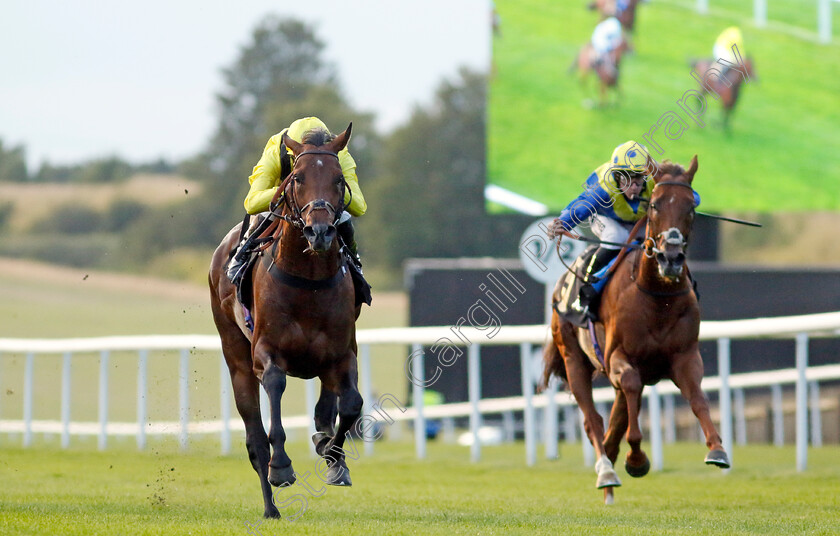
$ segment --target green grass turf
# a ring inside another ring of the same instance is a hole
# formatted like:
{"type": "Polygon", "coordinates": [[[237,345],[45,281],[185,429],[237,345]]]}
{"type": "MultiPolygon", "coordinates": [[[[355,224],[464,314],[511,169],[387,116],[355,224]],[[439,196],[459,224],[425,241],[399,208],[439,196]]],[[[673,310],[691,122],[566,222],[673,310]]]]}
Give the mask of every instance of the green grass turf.
{"type": "MultiPolygon", "coordinates": [[[[0,271],[0,315],[4,320],[0,329],[0,338],[43,338],[167,334],[215,334],[209,303],[209,291],[188,283],[176,283],[72,269],[54,269],[32,262],[32,269],[25,273],[15,270],[0,271]],[[161,285],[166,285],[169,291],[159,292],[161,285]]],[[[178,352],[151,352],[148,361],[148,415],[150,420],[178,420],[178,352]]],[[[193,351],[190,358],[190,419],[219,419],[220,353],[193,351]]],[[[137,354],[118,352],[109,357],[109,419],[113,421],[132,421],[136,419],[137,354]]],[[[98,421],[99,354],[74,354],[72,366],[71,419],[75,421],[98,421]]],[[[56,420],[60,418],[62,356],[48,354],[35,356],[34,419],[56,420]]],[[[372,381],[376,393],[390,392],[404,401],[407,388],[403,368],[408,348],[398,345],[372,347],[372,381]]],[[[0,355],[0,419],[21,419],[23,410],[24,354],[0,355]]],[[[407,325],[406,299],[398,294],[378,294],[374,292],[373,306],[364,308],[358,325],[360,329],[407,325]]],[[[289,381],[284,400],[284,414],[293,415],[305,413],[304,382],[294,378],[289,381]]]]}
{"type": "MultiPolygon", "coordinates": [[[[757,29],[748,22],[751,2],[711,1],[712,14],[700,17],[682,2],[652,2],[640,5],[634,42],[636,52],[623,61],[620,85],[623,93],[618,107],[588,109],[581,104],[586,99],[597,99],[597,81],[591,77],[586,88],[565,72],[581,46],[588,40],[599,17],[579,3],[544,0],[503,0],[495,3],[501,18],[502,35],[494,39],[488,115],[488,181],[544,203],[557,212],[582,191],[580,186],[593,169],[608,159],[614,146],[628,139],[639,140],[668,111],[676,112],[689,126],[679,140],[668,140],[662,131],[655,135],[666,158],[687,164],[693,154],[698,154],[700,166],[695,184],[707,211],[795,211],[840,209],[840,158],[834,147],[840,138],[840,76],[840,48],[837,41],[827,47],[774,28],[757,29]],[[700,128],[676,104],[685,92],[699,87],[690,75],[689,59],[710,56],[715,38],[724,27],[741,23],[747,51],[754,61],[758,79],[745,84],[728,133],[720,129],[720,104],[710,99],[700,128]]],[[[799,9],[793,0],[770,1],[769,18],[785,18],[799,9]]],[[[815,23],[808,22],[814,2],[804,2],[792,23],[814,31],[815,23]]]]}
{"type": "MultiPolygon", "coordinates": [[[[410,443],[379,443],[373,457],[350,462],[353,488],[322,487],[314,474],[316,463],[302,443],[289,445],[297,473],[312,472],[308,480],[320,497],[308,497],[306,509],[296,520],[268,520],[253,534],[405,534],[442,535],[458,534],[691,535],[827,535],[840,533],[837,486],[840,470],[837,446],[810,450],[808,471],[795,473],[793,447],[748,446],[734,449],[735,468],[728,474],[702,464],[704,448],[701,444],[666,445],[666,470],[634,480],[618,469],[625,486],[617,489],[615,505],[603,506],[592,469],[582,466],[579,444],[561,446],[561,459],[525,468],[522,443],[484,448],[482,462],[470,465],[467,448],[431,443],[426,461],[416,461],[410,443]]],[[[100,453],[86,449],[63,451],[41,447],[28,450],[4,447],[0,461],[0,524],[3,534],[154,535],[248,534],[245,523],[258,527],[263,509],[257,481],[241,444],[232,456],[220,457],[215,444],[195,445],[189,454],[179,454],[169,445],[156,445],[140,454],[127,447],[100,453]]],[[[297,486],[276,494],[277,503],[306,492],[297,486]]],[[[281,510],[289,517],[297,512],[291,505],[281,510]]]]}

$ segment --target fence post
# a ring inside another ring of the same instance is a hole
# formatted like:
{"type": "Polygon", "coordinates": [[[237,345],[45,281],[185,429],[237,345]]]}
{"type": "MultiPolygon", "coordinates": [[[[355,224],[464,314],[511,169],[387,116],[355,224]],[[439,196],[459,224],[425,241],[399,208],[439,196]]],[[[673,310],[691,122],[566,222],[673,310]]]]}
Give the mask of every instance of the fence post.
{"type": "Polygon", "coordinates": [[[100,354],[99,389],[99,406],[98,410],[99,416],[98,450],[104,450],[107,446],[107,433],[108,411],[108,390],[109,360],[110,352],[104,349],[100,354]]]}
{"type": "Polygon", "coordinates": [[[663,395],[664,407],[664,418],[665,428],[664,439],[668,444],[672,444],[676,442],[676,423],[674,395],[670,394],[663,395]]]}
{"type": "Polygon", "coordinates": [[[425,370],[424,355],[422,347],[418,342],[412,345],[412,355],[416,364],[411,373],[414,377],[412,381],[412,386],[413,404],[415,411],[414,430],[416,455],[418,459],[426,459],[426,429],[425,420],[423,414],[423,399],[424,389],[422,384],[425,380],[425,370]]]}
{"type": "Polygon", "coordinates": [[[137,392],[137,421],[138,429],[136,439],[138,450],[145,450],[146,442],[147,404],[147,370],[148,350],[138,350],[138,369],[137,392]]]}
{"type": "Polygon", "coordinates": [[[531,369],[531,343],[520,343],[520,350],[521,375],[522,391],[525,403],[523,412],[524,414],[526,461],[527,466],[533,466],[536,462],[536,439],[535,422],[533,402],[533,396],[534,388],[530,373],[531,369]]]}
{"type": "Polygon", "coordinates": [[[479,407],[479,403],[481,396],[480,348],[478,344],[471,344],[468,349],[468,393],[470,405],[470,427],[473,438],[471,449],[471,462],[479,462],[481,458],[481,444],[479,436],[479,432],[481,425],[481,415],[479,407]]]}
{"type": "MultiPolygon", "coordinates": [[[[305,398],[307,415],[314,417],[314,413],[316,404],[316,395],[315,382],[314,378],[305,380],[305,398]]],[[[317,456],[316,447],[314,442],[309,439],[316,433],[314,418],[308,420],[307,428],[309,437],[306,442],[308,443],[311,457],[317,456]]]]}
{"type": "Polygon", "coordinates": [[[566,443],[570,444],[576,442],[577,438],[576,417],[575,406],[572,404],[566,404],[563,409],[564,421],[564,436],[566,443]]]}
{"type": "Polygon", "coordinates": [[[832,13],[831,0],[818,0],[818,12],[817,19],[819,39],[822,44],[829,44],[832,39],[832,13]]]}
{"type": "Polygon", "coordinates": [[[807,467],[808,432],[807,427],[807,387],[806,372],[808,364],[808,337],[807,333],[800,333],[796,335],[796,367],[797,371],[796,388],[796,467],[799,472],[804,471],[807,467]]]}
{"type": "Polygon", "coordinates": [[[733,442],[732,412],[731,405],[732,401],[729,382],[729,377],[731,368],[730,359],[730,338],[720,338],[717,345],[718,351],[718,363],[719,375],[721,383],[719,396],[720,402],[720,416],[722,443],[725,451],[727,452],[731,462],[734,458],[732,450],[733,442]]]}
{"type": "MultiPolygon", "coordinates": [[[[370,345],[364,344],[359,347],[360,353],[360,369],[362,384],[362,395],[364,402],[364,407],[363,416],[367,415],[371,415],[373,406],[373,391],[372,382],[370,345]]],[[[374,427],[372,423],[363,427],[363,431],[364,453],[369,456],[373,454],[374,450],[374,427]]]]}
{"type": "Polygon", "coordinates": [[[188,446],[189,399],[189,350],[185,348],[180,350],[179,392],[179,417],[180,427],[179,442],[181,450],[185,451],[188,446]]]}
{"type": "Polygon", "coordinates": [[[70,433],[70,422],[71,384],[71,359],[72,353],[68,351],[63,354],[62,377],[61,406],[62,429],[61,440],[61,446],[64,450],[69,447],[70,433]]]}
{"type": "Polygon", "coordinates": [[[758,27],[765,27],[767,22],[767,0],[754,0],[754,15],[755,25],[758,27]]]}
{"type": "Polygon", "coordinates": [[[747,444],[747,434],[745,410],[745,396],[743,388],[735,388],[733,391],[734,404],[735,408],[734,412],[735,428],[735,441],[739,446],[743,446],[747,444]]]}
{"type": "Polygon", "coordinates": [[[819,385],[817,381],[811,381],[809,384],[811,411],[811,444],[815,447],[822,447],[822,438],[821,415],[820,402],[819,385]]]}
{"type": "Polygon", "coordinates": [[[661,471],[664,465],[663,452],[661,408],[659,395],[657,385],[651,385],[648,398],[650,431],[651,437],[652,465],[653,471],[661,471]]]}
{"type": "Polygon", "coordinates": [[[778,384],[771,385],[772,414],[773,416],[773,444],[777,447],[782,447],[784,444],[784,422],[783,399],[782,386],[778,384]]]}
{"type": "Polygon", "coordinates": [[[30,352],[26,354],[24,378],[24,389],[23,412],[24,425],[23,446],[27,447],[31,446],[33,437],[32,427],[33,407],[34,371],[34,353],[30,352]]]}
{"type": "Polygon", "coordinates": [[[228,367],[223,353],[220,353],[220,414],[222,422],[220,435],[221,451],[222,456],[230,453],[231,449],[231,441],[230,422],[231,414],[230,395],[228,387],[231,383],[229,367],[228,367]]]}
{"type": "Polygon", "coordinates": [[[549,379],[548,385],[544,393],[546,397],[545,420],[544,426],[545,430],[544,446],[546,459],[552,460],[559,458],[558,449],[559,435],[558,416],[558,405],[556,399],[556,395],[558,392],[558,380],[553,377],[549,379]]]}

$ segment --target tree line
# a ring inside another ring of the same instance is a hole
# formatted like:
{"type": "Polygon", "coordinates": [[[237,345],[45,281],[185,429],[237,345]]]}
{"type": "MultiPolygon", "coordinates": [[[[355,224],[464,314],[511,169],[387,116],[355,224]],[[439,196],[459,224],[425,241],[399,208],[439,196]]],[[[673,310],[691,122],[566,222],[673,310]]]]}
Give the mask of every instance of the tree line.
{"type": "MultiPolygon", "coordinates": [[[[269,17],[257,26],[236,60],[223,71],[224,87],[217,93],[218,124],[204,151],[176,165],[161,161],[135,167],[115,157],[73,166],[55,167],[45,163],[35,174],[27,174],[24,147],[0,147],[0,182],[67,182],[92,183],[124,180],[137,171],[177,172],[203,184],[202,192],[179,202],[156,208],[121,207],[125,215],[116,226],[108,226],[122,210],[108,210],[98,221],[102,224],[90,232],[119,233],[119,240],[103,239],[98,252],[87,243],[86,254],[73,260],[126,269],[143,268],[175,249],[193,248],[201,251],[213,248],[244,213],[242,202],[249,186],[247,180],[269,137],[300,117],[316,115],[337,132],[352,121],[354,126],[350,149],[358,165],[359,182],[368,202],[368,213],[357,220],[358,238],[364,262],[384,273],[397,274],[404,260],[411,257],[516,256],[516,240],[528,221],[520,216],[488,216],[484,211],[486,82],[484,74],[461,70],[455,80],[441,81],[431,105],[415,108],[408,121],[385,136],[374,129],[374,114],[353,108],[343,92],[334,66],[324,58],[324,45],[310,26],[297,20],[269,17]]],[[[10,251],[8,239],[0,241],[0,254],[39,255],[68,238],[54,232],[38,251],[10,251]]],[[[32,231],[43,232],[63,227],[47,225],[32,231]]]]}

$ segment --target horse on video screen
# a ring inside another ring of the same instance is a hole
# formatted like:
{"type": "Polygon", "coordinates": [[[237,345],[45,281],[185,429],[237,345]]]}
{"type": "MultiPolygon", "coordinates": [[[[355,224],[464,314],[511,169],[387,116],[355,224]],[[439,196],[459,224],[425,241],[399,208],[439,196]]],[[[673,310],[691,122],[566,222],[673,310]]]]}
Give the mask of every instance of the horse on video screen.
{"type": "MultiPolygon", "coordinates": [[[[739,99],[741,86],[745,79],[744,75],[738,69],[726,69],[722,78],[715,76],[704,77],[709,86],[701,85],[701,90],[704,95],[711,93],[718,95],[722,106],[722,127],[728,131],[731,116],[739,99]]],[[[720,68],[717,63],[710,60],[697,60],[690,63],[692,67],[699,74],[710,72],[711,67],[720,68]]],[[[745,73],[748,79],[756,79],[753,64],[750,58],[745,58],[743,62],[745,73]]]]}
{"type": "MultiPolygon", "coordinates": [[[[698,164],[695,155],[688,170],[677,164],[666,162],[653,172],[655,185],[649,201],[645,238],[641,248],[629,253],[625,249],[617,259],[613,274],[605,287],[598,311],[599,321],[591,329],[597,336],[592,338],[588,329],[580,328],[561,318],[555,308],[551,323],[552,340],[545,347],[542,386],[547,385],[551,375],[559,376],[567,383],[584,415],[585,431],[596,452],[597,488],[605,488],[605,503],[613,503],[613,487],[622,485],[613,467],[617,458],[622,437],[625,433],[630,448],[624,465],[629,475],[636,477],[645,476],[650,468],[649,460],[641,448],[642,434],[639,423],[643,387],[667,378],[673,381],[687,400],[700,423],[709,449],[704,462],[724,468],[729,467],[729,460],[710,415],[708,402],[700,387],[703,371],[698,341],[700,318],[698,302],[685,261],[685,254],[695,213],[692,183],[698,164]],[[605,374],[616,391],[606,435],[603,420],[596,410],[592,394],[592,380],[595,373],[605,374]]],[[[553,298],[556,303],[560,300],[558,285],[553,298]]]]}
{"type": "Polygon", "coordinates": [[[221,338],[224,356],[230,371],[237,408],[245,424],[247,450],[252,465],[259,476],[265,508],[264,517],[281,517],[272,499],[272,486],[289,486],[296,480],[291,461],[284,448],[286,437],[281,421],[281,401],[288,375],[300,378],[321,378],[321,392],[313,415],[317,431],[313,438],[317,452],[327,462],[326,483],[336,485],[352,485],[343,450],[345,436],[360,416],[363,402],[357,388],[357,351],[355,326],[360,310],[355,301],[354,287],[336,236],[336,225],[345,207],[344,196],[347,188],[337,154],[347,145],[352,125],[334,138],[321,129],[307,132],[301,144],[284,135],[283,142],[294,154],[294,167],[280,185],[272,205],[273,231],[254,267],[252,279],[253,301],[250,318],[225,274],[225,266],[240,234],[239,225],[229,232],[213,255],[209,277],[213,317],[221,338]],[[270,431],[266,436],[260,412],[259,391],[261,385],[267,392],[270,405],[270,431]]]}
{"type": "Polygon", "coordinates": [[[622,58],[629,49],[629,44],[623,39],[617,48],[603,55],[596,54],[590,42],[584,45],[570,66],[568,71],[570,75],[576,70],[580,72],[580,83],[584,86],[590,71],[594,71],[598,77],[599,81],[600,106],[605,107],[607,103],[607,93],[609,89],[614,89],[616,94],[616,105],[620,96],[620,89],[618,85],[620,70],[620,65],[622,58]]]}

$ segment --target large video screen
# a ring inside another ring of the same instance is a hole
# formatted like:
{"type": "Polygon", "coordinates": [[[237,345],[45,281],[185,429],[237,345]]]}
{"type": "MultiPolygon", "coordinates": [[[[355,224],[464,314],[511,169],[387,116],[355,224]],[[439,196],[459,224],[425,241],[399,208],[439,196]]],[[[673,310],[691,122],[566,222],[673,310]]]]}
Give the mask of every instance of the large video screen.
{"type": "MultiPolygon", "coordinates": [[[[693,10],[695,3],[639,2],[630,43],[633,50],[620,60],[618,93],[611,91],[602,105],[598,77],[590,72],[585,79],[572,65],[602,17],[586,8],[586,1],[529,0],[497,0],[488,103],[488,157],[487,210],[493,213],[517,212],[535,215],[556,214],[582,192],[585,179],[599,166],[608,161],[615,146],[632,139],[645,145],[657,161],[669,159],[686,165],[696,153],[700,164],[693,187],[701,194],[703,210],[725,212],[839,211],[840,205],[840,58],[835,45],[819,45],[814,28],[775,24],[759,29],[749,22],[750,2],[745,2],[745,17],[723,10],[701,16],[693,10]],[[729,26],[744,22],[742,52],[753,64],[753,75],[740,86],[739,98],[725,129],[721,101],[708,94],[700,101],[700,83],[692,73],[692,60],[711,59],[716,37],[729,26]]],[[[775,0],[777,10],[796,0],[775,0]]]]}

